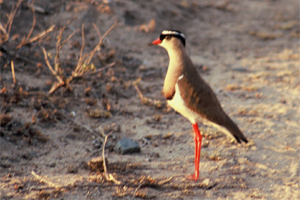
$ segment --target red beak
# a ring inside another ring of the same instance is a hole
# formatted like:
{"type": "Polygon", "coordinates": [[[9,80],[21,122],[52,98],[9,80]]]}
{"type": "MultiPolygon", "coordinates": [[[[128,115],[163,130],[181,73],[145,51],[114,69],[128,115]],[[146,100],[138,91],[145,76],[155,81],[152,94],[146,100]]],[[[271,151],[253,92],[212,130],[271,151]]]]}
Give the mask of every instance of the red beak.
{"type": "Polygon", "coordinates": [[[148,46],[153,45],[157,45],[161,43],[162,41],[161,42],[160,38],[157,39],[153,41],[153,42],[148,44],[148,46]]]}

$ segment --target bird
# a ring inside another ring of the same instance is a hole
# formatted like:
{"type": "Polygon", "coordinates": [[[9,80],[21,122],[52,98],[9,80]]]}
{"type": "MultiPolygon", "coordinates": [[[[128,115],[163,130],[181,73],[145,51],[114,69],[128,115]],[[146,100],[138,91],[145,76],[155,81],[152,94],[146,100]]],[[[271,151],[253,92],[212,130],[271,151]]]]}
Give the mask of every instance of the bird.
{"type": "Polygon", "coordinates": [[[194,133],[195,153],[195,158],[194,162],[195,166],[194,173],[187,178],[191,179],[198,180],[199,176],[199,170],[202,136],[199,130],[198,122],[215,127],[224,133],[235,138],[238,143],[245,142],[245,143],[249,142],[242,132],[231,118],[226,114],[212,89],[199,74],[196,69],[185,48],[186,42],[185,34],[177,30],[163,30],[160,35],[159,38],[148,44],[148,46],[157,45],[164,48],[167,52],[169,57],[169,63],[164,82],[163,91],[164,97],[166,98],[167,102],[172,108],[190,121],[192,125],[194,133]]]}

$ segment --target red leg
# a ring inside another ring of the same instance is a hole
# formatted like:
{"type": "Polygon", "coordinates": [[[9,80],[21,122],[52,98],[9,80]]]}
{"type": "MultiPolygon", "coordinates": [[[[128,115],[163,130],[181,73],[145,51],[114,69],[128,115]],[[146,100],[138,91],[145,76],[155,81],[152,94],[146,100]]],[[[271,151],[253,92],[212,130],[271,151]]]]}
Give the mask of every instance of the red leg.
{"type": "Polygon", "coordinates": [[[193,125],[194,133],[195,149],[195,171],[194,176],[193,174],[190,178],[195,180],[196,181],[199,177],[199,169],[200,157],[201,149],[202,137],[198,128],[198,124],[196,122],[195,124],[191,124],[193,125]]]}

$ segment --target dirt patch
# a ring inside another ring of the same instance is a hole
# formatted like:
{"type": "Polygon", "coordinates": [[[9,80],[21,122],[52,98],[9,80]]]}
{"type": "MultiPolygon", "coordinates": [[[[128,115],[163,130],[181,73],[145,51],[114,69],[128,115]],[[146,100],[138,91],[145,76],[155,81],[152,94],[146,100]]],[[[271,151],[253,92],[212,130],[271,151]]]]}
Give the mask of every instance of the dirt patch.
{"type": "Polygon", "coordinates": [[[300,106],[299,10],[298,1],[175,1],[60,1],[36,1],[31,5],[21,1],[10,27],[9,20],[13,10],[19,1],[0,1],[1,9],[1,57],[0,174],[0,199],[130,199],[134,198],[177,199],[299,199],[299,154],[300,138],[299,134],[300,106]],[[166,51],[160,48],[146,48],[147,44],[159,36],[161,31],[169,28],[181,30],[187,37],[187,49],[197,69],[214,90],[227,113],[233,118],[250,141],[249,145],[236,144],[214,129],[200,125],[201,131],[204,136],[200,168],[200,179],[196,182],[188,180],[186,176],[193,172],[194,153],[192,127],[188,121],[168,107],[161,92],[168,63],[166,51]],[[116,19],[118,24],[102,41],[100,51],[96,51],[90,63],[85,65],[88,73],[56,88],[52,93],[48,94],[59,81],[47,67],[42,47],[46,50],[50,65],[55,66],[58,38],[64,26],[61,36],[62,45],[59,56],[61,72],[65,77],[72,77],[80,57],[94,49],[109,28],[113,26],[116,19]],[[111,133],[106,145],[107,170],[122,184],[118,185],[105,179],[101,171],[89,171],[88,161],[101,155],[104,140],[103,134],[111,133]],[[141,153],[129,155],[120,155],[112,151],[116,142],[125,136],[140,142],[141,153]],[[14,65],[15,81],[12,75],[12,60],[14,65]],[[32,30],[31,37],[25,39],[32,30]]]}

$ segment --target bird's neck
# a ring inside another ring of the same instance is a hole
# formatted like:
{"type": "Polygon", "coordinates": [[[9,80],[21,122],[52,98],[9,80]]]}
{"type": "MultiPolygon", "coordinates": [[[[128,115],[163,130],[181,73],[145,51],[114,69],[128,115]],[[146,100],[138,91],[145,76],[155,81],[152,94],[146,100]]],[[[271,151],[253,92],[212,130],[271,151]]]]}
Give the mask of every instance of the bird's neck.
{"type": "Polygon", "coordinates": [[[167,76],[169,75],[176,76],[176,78],[177,78],[182,75],[183,71],[185,67],[185,57],[187,56],[185,50],[183,49],[177,48],[168,51],[169,59],[169,64],[168,69],[167,76]]]}
{"type": "Polygon", "coordinates": [[[165,79],[164,86],[164,92],[168,91],[173,90],[178,79],[178,77],[184,74],[184,71],[187,65],[186,61],[190,62],[189,61],[189,58],[185,50],[180,48],[176,48],[174,49],[168,50],[169,60],[169,64],[167,72],[165,79]]]}

